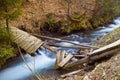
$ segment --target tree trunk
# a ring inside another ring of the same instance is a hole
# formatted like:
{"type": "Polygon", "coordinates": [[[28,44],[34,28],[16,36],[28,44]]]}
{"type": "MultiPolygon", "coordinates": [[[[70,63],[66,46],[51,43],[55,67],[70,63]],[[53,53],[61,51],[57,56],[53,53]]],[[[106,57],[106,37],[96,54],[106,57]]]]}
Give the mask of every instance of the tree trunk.
{"type": "Polygon", "coordinates": [[[9,19],[6,19],[6,30],[8,34],[8,40],[9,38],[8,43],[10,46],[11,44],[11,37],[9,29],[9,19]]]}
{"type": "Polygon", "coordinates": [[[68,7],[67,11],[68,15],[67,15],[69,20],[70,16],[70,3],[68,1],[68,7]]]}
{"type": "MultiPolygon", "coordinates": [[[[6,20],[6,30],[8,34],[8,40],[9,38],[8,43],[10,46],[11,44],[11,38],[9,37],[11,37],[9,29],[9,19],[8,18],[4,19],[6,20]]],[[[8,12],[8,8],[6,6],[5,11],[7,14],[8,12]]]]}

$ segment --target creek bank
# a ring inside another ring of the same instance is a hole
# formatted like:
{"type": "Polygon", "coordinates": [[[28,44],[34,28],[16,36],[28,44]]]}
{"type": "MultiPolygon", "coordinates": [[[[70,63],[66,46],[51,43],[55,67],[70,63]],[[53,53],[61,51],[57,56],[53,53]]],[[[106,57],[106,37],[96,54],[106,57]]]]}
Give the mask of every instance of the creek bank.
{"type": "MultiPolygon", "coordinates": [[[[116,52],[118,54],[116,55],[115,55],[108,60],[97,65],[93,71],[85,75],[83,79],[86,77],[89,78],[86,80],[95,80],[93,79],[99,80],[103,80],[101,79],[108,80],[119,80],[120,78],[120,60],[119,62],[120,58],[120,51],[116,52]]],[[[120,39],[120,27],[116,29],[107,35],[103,37],[96,41],[94,45],[98,45],[103,46],[113,42],[119,39],[120,39]]]]}
{"type": "Polygon", "coordinates": [[[41,1],[35,0],[31,0],[26,2],[21,6],[25,9],[23,9],[23,15],[18,19],[11,24],[14,26],[24,26],[28,32],[39,33],[41,33],[45,31],[52,33],[59,33],[57,34],[66,33],[70,33],[72,32],[81,30],[80,32],[84,30],[90,30],[95,28],[99,26],[100,25],[108,24],[110,22],[116,17],[119,16],[120,12],[120,1],[118,0],[114,1],[114,0],[94,0],[84,0],[86,1],[80,0],[73,0],[75,1],[69,0],[49,0],[41,1]],[[66,2],[69,1],[71,2],[66,2]]]}

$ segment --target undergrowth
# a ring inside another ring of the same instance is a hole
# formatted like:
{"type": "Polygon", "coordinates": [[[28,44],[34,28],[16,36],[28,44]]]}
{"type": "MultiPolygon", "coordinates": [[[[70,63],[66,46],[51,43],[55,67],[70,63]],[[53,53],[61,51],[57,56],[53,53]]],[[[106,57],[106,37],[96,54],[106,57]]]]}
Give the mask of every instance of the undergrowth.
{"type": "Polygon", "coordinates": [[[0,69],[1,67],[6,61],[8,59],[15,56],[14,49],[13,45],[12,47],[11,44],[9,44],[9,35],[7,31],[6,32],[6,28],[4,28],[4,27],[0,25],[0,69]]]}

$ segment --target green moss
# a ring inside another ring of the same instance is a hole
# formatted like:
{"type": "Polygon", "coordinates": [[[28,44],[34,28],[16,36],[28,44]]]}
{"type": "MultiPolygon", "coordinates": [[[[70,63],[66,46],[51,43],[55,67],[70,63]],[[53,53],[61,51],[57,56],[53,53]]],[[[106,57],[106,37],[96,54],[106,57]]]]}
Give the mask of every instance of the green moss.
{"type": "Polygon", "coordinates": [[[9,39],[9,34],[7,32],[5,28],[0,26],[0,40],[1,42],[6,41],[9,39]]]}
{"type": "Polygon", "coordinates": [[[110,22],[116,17],[120,15],[120,4],[119,6],[120,2],[119,0],[113,1],[115,0],[99,0],[101,1],[96,1],[96,6],[94,10],[94,12],[92,18],[92,25],[95,27],[99,26],[101,23],[103,25],[108,23],[109,22],[110,22]]]}
{"type": "Polygon", "coordinates": [[[120,80],[120,73],[117,74],[119,75],[117,75],[119,80],[120,80]]]}
{"type": "Polygon", "coordinates": [[[45,16],[47,17],[42,21],[40,28],[40,30],[45,31],[54,32],[58,31],[58,33],[62,24],[60,20],[57,20],[57,16],[56,18],[55,14],[51,13],[49,13],[45,16]]]}
{"type": "Polygon", "coordinates": [[[0,68],[2,64],[3,65],[6,61],[8,59],[15,56],[17,55],[14,53],[14,49],[9,43],[8,45],[9,41],[9,35],[5,28],[1,26],[0,27],[0,68]]]}
{"type": "Polygon", "coordinates": [[[75,31],[78,30],[76,31],[83,29],[84,29],[84,30],[89,28],[92,29],[90,22],[88,22],[90,18],[88,15],[84,14],[85,15],[73,14],[75,15],[71,16],[71,20],[70,18],[68,26],[63,26],[62,29],[63,30],[68,33],[73,32],[71,31],[75,31]]]}
{"type": "Polygon", "coordinates": [[[14,48],[9,46],[9,47],[6,45],[3,46],[5,47],[1,47],[0,50],[0,68],[2,64],[3,65],[6,61],[8,59],[12,57],[16,56],[14,52],[14,48]]]}

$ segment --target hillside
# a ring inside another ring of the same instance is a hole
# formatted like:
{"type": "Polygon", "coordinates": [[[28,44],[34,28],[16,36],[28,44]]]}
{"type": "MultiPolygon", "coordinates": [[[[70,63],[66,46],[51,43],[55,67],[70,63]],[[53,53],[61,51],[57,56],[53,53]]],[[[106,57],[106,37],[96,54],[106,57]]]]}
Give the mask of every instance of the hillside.
{"type": "Polygon", "coordinates": [[[111,22],[112,19],[119,15],[120,12],[119,9],[120,6],[119,5],[120,1],[118,0],[116,2],[113,0],[108,0],[110,1],[104,0],[99,0],[101,1],[95,0],[73,0],[75,1],[67,0],[69,1],[65,0],[26,0],[22,5],[23,11],[23,15],[11,24],[13,26],[20,26],[24,27],[27,31],[31,32],[35,32],[39,33],[41,31],[48,31],[53,33],[57,31],[59,33],[69,33],[74,31],[83,30],[87,30],[92,29],[98,26],[99,25],[107,24],[107,23],[111,22]]]}

